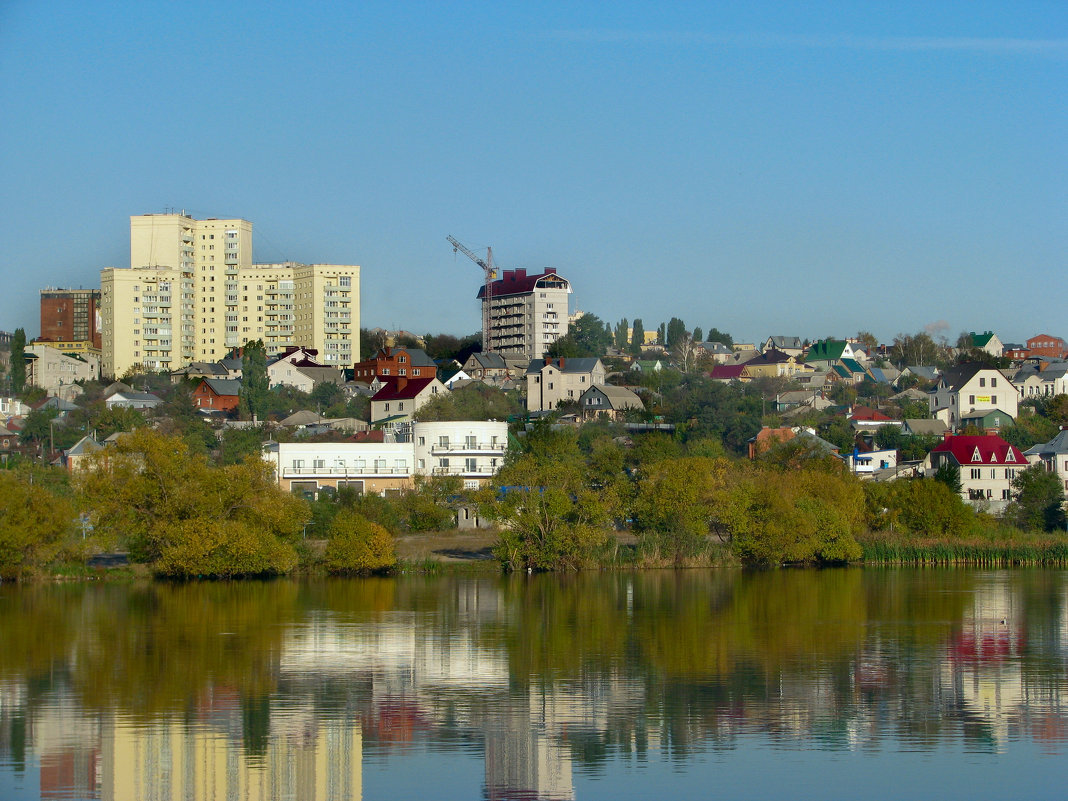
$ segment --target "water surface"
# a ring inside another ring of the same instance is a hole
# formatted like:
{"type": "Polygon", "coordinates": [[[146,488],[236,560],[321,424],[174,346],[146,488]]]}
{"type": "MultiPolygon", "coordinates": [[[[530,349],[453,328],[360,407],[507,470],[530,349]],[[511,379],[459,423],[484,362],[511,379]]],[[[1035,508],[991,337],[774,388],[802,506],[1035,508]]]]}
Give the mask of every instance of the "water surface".
{"type": "Polygon", "coordinates": [[[426,577],[298,582],[0,587],[0,799],[348,799],[869,798],[1046,798],[1061,794],[1068,715],[1063,703],[1068,652],[1068,571],[852,570],[818,571],[672,571],[494,578],[426,577]]]}

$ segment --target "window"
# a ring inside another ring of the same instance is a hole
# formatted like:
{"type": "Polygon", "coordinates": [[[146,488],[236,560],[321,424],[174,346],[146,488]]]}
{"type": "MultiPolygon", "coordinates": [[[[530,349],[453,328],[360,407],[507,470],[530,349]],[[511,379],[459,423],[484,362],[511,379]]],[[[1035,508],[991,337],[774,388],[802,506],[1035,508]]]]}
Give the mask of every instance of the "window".
{"type": "Polygon", "coordinates": [[[419,438],[418,436],[418,443],[421,447],[425,445],[425,438],[424,436],[420,436],[419,438]]]}
{"type": "Polygon", "coordinates": [[[439,447],[448,449],[450,442],[449,436],[445,435],[441,435],[443,436],[439,436],[439,447]]]}
{"type": "Polygon", "coordinates": [[[477,437],[473,435],[469,435],[465,437],[465,447],[469,449],[473,449],[477,447],[477,437]]]}
{"type": "Polygon", "coordinates": [[[466,458],[465,461],[465,472],[471,473],[473,472],[477,472],[477,459],[473,458],[466,458]]]}
{"type": "Polygon", "coordinates": [[[1009,489],[1003,489],[1002,492],[1002,499],[1005,500],[1010,500],[1011,498],[1011,494],[1009,489]]]}
{"type": "Polygon", "coordinates": [[[994,376],[991,379],[991,387],[996,387],[997,385],[997,380],[994,376]]]}
{"type": "Polygon", "coordinates": [[[975,405],[975,395],[970,395],[969,398],[969,404],[975,405]]]}
{"type": "Polygon", "coordinates": [[[991,404],[996,406],[997,402],[997,396],[992,394],[991,399],[991,404]]]}
{"type": "Polygon", "coordinates": [[[979,382],[980,387],[985,387],[986,385],[986,381],[985,377],[980,377],[979,382]]]}
{"type": "Polygon", "coordinates": [[[450,467],[450,463],[448,458],[439,458],[439,467],[446,470],[450,467]]]}
{"type": "Polygon", "coordinates": [[[970,479],[981,479],[981,470],[977,468],[972,468],[970,472],[970,479]]]}

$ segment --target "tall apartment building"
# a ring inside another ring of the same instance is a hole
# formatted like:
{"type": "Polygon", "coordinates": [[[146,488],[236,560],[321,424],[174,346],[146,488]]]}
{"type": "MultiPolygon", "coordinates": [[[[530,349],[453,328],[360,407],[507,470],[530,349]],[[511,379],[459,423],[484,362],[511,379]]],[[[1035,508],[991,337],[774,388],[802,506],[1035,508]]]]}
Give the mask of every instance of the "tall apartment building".
{"type": "Polygon", "coordinates": [[[103,374],[117,376],[136,364],[152,370],[175,370],[193,361],[216,361],[249,340],[263,340],[269,358],[294,345],[317,349],[324,364],[346,366],[359,359],[359,269],[358,265],[254,264],[252,260],[252,222],[239,219],[197,219],[181,214],[131,216],[131,268],[101,270],[101,310],[103,321],[103,374]]]}
{"type": "Polygon", "coordinates": [[[101,293],[99,289],[69,289],[47,288],[40,292],[40,340],[61,351],[73,351],[93,349],[99,350],[102,344],[98,321],[101,293]]]}
{"type": "Polygon", "coordinates": [[[477,297],[481,300],[485,319],[485,305],[489,303],[490,332],[484,332],[483,351],[527,359],[541,358],[549,347],[568,331],[568,296],[572,291],[569,281],[557,274],[555,268],[550,268],[541,274],[527,275],[526,269],[504,270],[501,278],[491,284],[490,299],[486,297],[485,286],[480,287],[477,297]]]}

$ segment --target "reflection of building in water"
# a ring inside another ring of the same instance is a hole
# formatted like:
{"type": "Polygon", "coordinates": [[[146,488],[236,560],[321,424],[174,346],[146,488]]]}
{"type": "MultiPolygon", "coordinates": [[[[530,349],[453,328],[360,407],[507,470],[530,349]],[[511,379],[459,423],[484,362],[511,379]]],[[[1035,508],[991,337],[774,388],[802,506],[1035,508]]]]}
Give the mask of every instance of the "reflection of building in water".
{"type": "Polygon", "coordinates": [[[525,707],[518,705],[513,698],[485,720],[485,798],[491,801],[549,799],[574,799],[570,751],[550,737],[546,730],[545,707],[545,697],[532,691],[529,705],[525,707]]]}
{"type": "Polygon", "coordinates": [[[64,693],[39,709],[33,721],[32,734],[35,749],[40,756],[40,796],[42,800],[99,797],[100,729],[97,720],[88,717],[76,702],[64,693]]]}
{"type": "MultiPolygon", "coordinates": [[[[105,801],[198,801],[299,799],[303,801],[358,801],[362,795],[362,739],[358,720],[318,720],[312,711],[292,710],[271,715],[269,736],[254,749],[226,727],[215,726],[224,712],[215,706],[205,720],[184,722],[179,720],[143,723],[114,716],[103,724],[101,798],[105,801]]],[[[240,707],[234,711],[240,724],[240,707]]]]}
{"type": "Polygon", "coordinates": [[[942,684],[953,696],[967,715],[988,725],[991,734],[1000,745],[1008,739],[1010,726],[1019,723],[1026,706],[1021,663],[1025,642],[1023,603],[1011,590],[1007,573],[984,578],[978,583],[973,596],[973,607],[963,615],[960,629],[950,642],[949,657],[942,665],[942,684]]]}

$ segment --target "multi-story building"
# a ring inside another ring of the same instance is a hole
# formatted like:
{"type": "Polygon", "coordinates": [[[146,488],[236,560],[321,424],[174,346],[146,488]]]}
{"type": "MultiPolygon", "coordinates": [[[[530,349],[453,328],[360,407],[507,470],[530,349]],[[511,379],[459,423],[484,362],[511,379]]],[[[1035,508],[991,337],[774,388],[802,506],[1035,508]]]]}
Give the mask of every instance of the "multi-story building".
{"type": "Polygon", "coordinates": [[[1007,376],[997,369],[976,362],[967,363],[948,369],[939,377],[938,382],[928,395],[931,417],[942,420],[953,429],[960,427],[964,418],[995,411],[1002,412],[1014,421],[1017,417],[1020,393],[1007,376]]]}
{"type": "Polygon", "coordinates": [[[59,394],[64,386],[69,386],[78,381],[94,380],[100,377],[100,361],[97,355],[89,353],[75,357],[54,348],[49,344],[35,342],[27,345],[25,349],[26,361],[26,384],[44,389],[51,394],[59,394]]]}
{"type": "Polygon", "coordinates": [[[527,411],[544,411],[556,408],[561,401],[578,402],[581,395],[593,385],[605,383],[605,369],[599,358],[561,358],[557,359],[535,359],[530,362],[526,372],[527,390],[527,411]]]}
{"type": "Polygon", "coordinates": [[[947,433],[942,443],[932,450],[925,461],[924,473],[932,477],[943,464],[958,467],[961,486],[961,497],[976,506],[996,513],[1003,511],[1011,499],[1011,485],[1018,472],[1029,467],[1025,454],[995,434],[971,435],[954,435],[947,433]]]}
{"type": "Polygon", "coordinates": [[[101,338],[98,324],[99,308],[101,293],[99,289],[65,289],[49,288],[40,291],[40,341],[48,342],[51,347],[61,351],[82,351],[91,349],[99,351],[101,347],[101,338]]]}
{"type": "Polygon", "coordinates": [[[477,487],[496,474],[503,465],[508,445],[508,424],[503,421],[449,421],[445,422],[419,422],[412,424],[409,436],[391,437],[379,442],[269,442],[264,445],[263,456],[273,467],[280,487],[313,497],[325,488],[329,491],[346,488],[362,493],[389,494],[413,487],[415,476],[455,476],[461,478],[467,488],[477,487]]]}
{"type": "Polygon", "coordinates": [[[480,288],[477,296],[483,304],[483,320],[487,319],[484,306],[489,303],[490,332],[484,332],[483,352],[498,352],[503,355],[532,359],[542,357],[547,349],[568,330],[568,296],[572,291],[569,281],[557,274],[555,268],[550,268],[541,274],[527,275],[526,269],[504,270],[501,278],[491,284],[491,297],[487,299],[485,285],[480,288]]]}
{"type": "Polygon", "coordinates": [[[263,340],[269,359],[294,345],[317,349],[325,365],[348,366],[359,357],[359,266],[298,263],[260,264],[252,263],[252,223],[238,219],[196,220],[182,213],[131,217],[131,269],[107,268],[101,272],[104,366],[105,375],[120,375],[135,365],[154,370],[176,370],[194,361],[213,362],[250,340],[263,340]]]}

